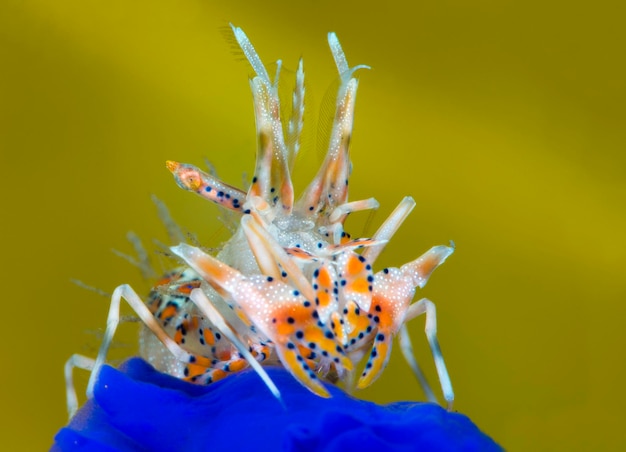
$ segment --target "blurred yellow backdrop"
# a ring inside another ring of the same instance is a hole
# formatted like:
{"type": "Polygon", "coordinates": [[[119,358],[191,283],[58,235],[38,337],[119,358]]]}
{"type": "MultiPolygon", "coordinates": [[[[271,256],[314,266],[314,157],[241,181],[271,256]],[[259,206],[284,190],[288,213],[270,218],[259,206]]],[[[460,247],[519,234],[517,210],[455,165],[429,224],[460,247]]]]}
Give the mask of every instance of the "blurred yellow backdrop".
{"type": "MultiPolygon", "coordinates": [[[[113,248],[131,252],[123,236],[132,229],[147,241],[166,239],[149,194],[166,201],[177,221],[214,247],[229,236],[217,219],[220,210],[177,188],[163,164],[167,158],[201,165],[207,156],[225,180],[240,186],[241,174],[253,170],[255,140],[251,98],[247,81],[251,69],[234,55],[220,32],[229,21],[244,28],[266,63],[280,58],[293,70],[301,54],[305,60],[311,109],[317,109],[335,76],[325,33],[336,31],[352,64],[368,64],[374,69],[362,72],[352,150],[352,199],[376,196],[383,206],[368,229],[375,228],[404,195],[412,195],[419,205],[382,257],[383,265],[401,265],[433,245],[455,240],[458,249],[421,292],[437,303],[440,339],[458,399],[455,406],[510,450],[614,450],[626,448],[624,421],[626,262],[626,88],[624,6],[618,2],[393,1],[384,3],[316,1],[233,2],[199,1],[68,1],[4,0],[0,5],[0,150],[5,284],[1,423],[6,450],[44,450],[65,421],[62,364],[74,351],[94,355],[105,322],[108,300],[69,283],[72,277],[109,292],[125,281],[146,292],[149,286],[132,266],[109,251],[113,248]]],[[[423,397],[397,350],[385,375],[362,396],[381,402],[423,397]]],[[[417,354],[433,384],[436,377],[419,319],[410,327],[417,354]]],[[[313,148],[300,162],[299,187],[306,183],[320,157],[313,148]]],[[[125,325],[120,341],[119,355],[131,353],[134,331],[125,325]]],[[[358,234],[367,216],[363,214],[352,223],[358,234]]]]}

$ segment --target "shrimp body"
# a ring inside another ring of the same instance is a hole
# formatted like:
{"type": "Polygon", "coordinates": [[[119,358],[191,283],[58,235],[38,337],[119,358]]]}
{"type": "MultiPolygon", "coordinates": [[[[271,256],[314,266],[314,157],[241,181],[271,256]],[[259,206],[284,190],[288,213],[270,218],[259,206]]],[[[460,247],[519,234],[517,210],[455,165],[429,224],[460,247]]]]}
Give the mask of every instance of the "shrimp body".
{"type": "MultiPolygon", "coordinates": [[[[178,185],[237,215],[238,228],[215,256],[196,246],[182,243],[170,249],[180,260],[180,267],[164,276],[152,289],[146,305],[128,285],[118,287],[113,295],[105,339],[93,366],[92,381],[103,363],[119,317],[119,303],[124,298],[144,323],[140,344],[141,355],[160,370],[198,384],[207,384],[252,366],[279,400],[281,395],[261,365],[281,364],[302,384],[319,396],[330,396],[321,381],[344,381],[352,389],[355,369],[365,355],[369,356],[355,386],[365,388],[379,376],[389,359],[393,337],[400,335],[404,353],[415,371],[417,364],[411,354],[405,323],[423,312],[427,315],[426,329],[446,400],[450,406],[454,395],[437,341],[434,305],[426,299],[411,303],[416,290],[423,287],[432,273],[454,251],[452,246],[435,246],[413,261],[398,268],[374,269],[377,258],[416,203],[406,196],[371,238],[353,238],[344,231],[344,221],[352,212],[379,208],[376,199],[348,201],[348,185],[351,169],[349,153],[358,83],[355,72],[367,66],[350,67],[335,33],[329,33],[328,40],[340,79],[327,154],[315,178],[296,200],[290,174],[298,150],[304,110],[304,74],[302,60],[298,66],[289,119],[283,120],[277,88],[281,62],[272,81],[258,54],[242,30],[232,26],[235,37],[255,73],[251,81],[258,140],[255,174],[247,191],[231,186],[193,165],[171,161],[165,163],[178,185]]],[[[420,380],[428,395],[432,393],[424,381],[420,380]]]]}

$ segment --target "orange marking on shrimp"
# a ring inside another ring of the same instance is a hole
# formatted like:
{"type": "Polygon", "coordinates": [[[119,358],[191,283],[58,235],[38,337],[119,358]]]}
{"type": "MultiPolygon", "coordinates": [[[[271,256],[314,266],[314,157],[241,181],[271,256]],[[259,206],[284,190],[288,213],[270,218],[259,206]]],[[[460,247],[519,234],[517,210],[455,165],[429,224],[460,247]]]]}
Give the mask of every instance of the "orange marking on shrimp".
{"type": "Polygon", "coordinates": [[[272,322],[274,330],[281,337],[283,344],[287,341],[289,337],[293,335],[298,328],[304,327],[313,320],[312,314],[313,312],[311,308],[306,308],[303,306],[292,306],[277,310],[274,314],[272,322]]]}
{"type": "Polygon", "coordinates": [[[427,277],[442,263],[440,255],[429,255],[420,262],[419,269],[421,274],[427,277]]]}
{"type": "Polygon", "coordinates": [[[230,350],[220,350],[222,351],[218,351],[216,355],[219,360],[226,361],[230,359],[231,355],[231,354],[230,350]]]}
{"type": "Polygon", "coordinates": [[[365,266],[363,262],[361,262],[357,256],[358,255],[351,255],[348,259],[347,266],[346,264],[346,269],[349,275],[355,275],[361,273],[364,269],[365,266]]]}
{"type": "Polygon", "coordinates": [[[369,292],[369,289],[370,285],[365,278],[359,278],[347,283],[346,290],[359,293],[364,293],[362,294],[369,292]]]}
{"type": "Polygon", "coordinates": [[[331,301],[332,297],[331,296],[328,292],[324,291],[320,291],[317,295],[317,298],[321,307],[325,307],[329,305],[331,301]]]}
{"type": "Polygon", "coordinates": [[[207,367],[202,366],[197,364],[191,364],[191,363],[186,366],[188,372],[186,377],[185,380],[190,380],[193,378],[203,374],[207,371],[207,367]]]}
{"type": "Polygon", "coordinates": [[[209,328],[204,328],[202,331],[203,336],[204,340],[208,345],[213,346],[215,343],[215,339],[214,335],[211,330],[207,329],[209,328]]]}
{"type": "Polygon", "coordinates": [[[381,372],[385,367],[389,358],[391,335],[389,331],[385,330],[379,330],[365,369],[357,383],[357,387],[360,389],[367,387],[377,379],[381,372]]]}
{"type": "Polygon", "coordinates": [[[333,282],[331,278],[330,272],[328,270],[325,266],[321,266],[319,270],[319,275],[317,280],[320,286],[328,288],[328,287],[332,287],[333,282]]]}
{"type": "Polygon", "coordinates": [[[230,372],[237,372],[243,369],[248,365],[246,361],[243,359],[239,359],[233,361],[228,364],[228,368],[230,372]]]}
{"type": "Polygon", "coordinates": [[[227,270],[215,265],[211,262],[210,262],[203,259],[198,261],[198,265],[207,275],[216,280],[222,280],[227,278],[228,274],[227,270]]]}
{"type": "MultiPolygon", "coordinates": [[[[315,343],[322,351],[326,351],[330,356],[338,359],[341,365],[348,370],[352,370],[352,362],[344,355],[340,345],[334,336],[331,338],[326,336],[326,333],[319,328],[315,327],[311,327],[304,330],[304,334],[303,341],[315,343]]],[[[329,334],[333,331],[328,330],[329,334]]]]}
{"type": "Polygon", "coordinates": [[[193,355],[193,356],[195,360],[195,364],[203,367],[208,368],[212,366],[212,359],[206,357],[195,355],[193,355]]]}
{"type": "Polygon", "coordinates": [[[357,304],[353,301],[348,301],[346,304],[347,313],[345,316],[345,321],[349,326],[348,331],[349,329],[348,339],[358,339],[359,333],[367,331],[368,326],[372,323],[365,312],[359,308],[357,304]]]}
{"type": "Polygon", "coordinates": [[[289,306],[275,311],[274,316],[277,320],[293,324],[300,325],[304,325],[310,322],[312,318],[313,309],[309,307],[305,307],[301,305],[299,306],[289,306]],[[289,318],[294,319],[290,322],[289,318]]]}
{"type": "Polygon", "coordinates": [[[285,248],[285,251],[290,255],[297,258],[309,261],[313,261],[317,259],[312,255],[312,254],[297,247],[291,247],[289,248],[285,248]]]}
{"type": "Polygon", "coordinates": [[[174,340],[178,345],[182,344],[183,336],[182,331],[179,329],[177,329],[174,336],[174,340]]]}
{"type": "Polygon", "coordinates": [[[317,363],[315,360],[311,359],[305,358],[305,360],[304,360],[306,363],[311,369],[315,369],[317,365],[317,363]]]}
{"type": "Polygon", "coordinates": [[[322,397],[329,397],[330,395],[317,378],[313,372],[306,359],[304,359],[292,342],[287,342],[287,345],[276,345],[276,351],[279,356],[281,362],[285,365],[286,369],[292,373],[296,378],[314,393],[322,397]]]}
{"type": "Polygon", "coordinates": [[[331,328],[333,332],[338,339],[340,343],[344,344],[346,341],[345,329],[343,326],[343,321],[340,314],[337,312],[333,312],[331,315],[331,328]]]}
{"type": "Polygon", "coordinates": [[[235,312],[238,317],[245,325],[249,326],[252,324],[251,321],[245,313],[244,311],[239,308],[235,308],[235,312]]]}
{"type": "Polygon", "coordinates": [[[178,279],[178,275],[166,275],[160,279],[155,283],[155,287],[156,287],[168,284],[175,279],[178,279]]]}
{"type": "Polygon", "coordinates": [[[291,336],[295,331],[295,329],[293,325],[283,322],[278,322],[277,320],[277,324],[275,328],[276,333],[282,336],[291,336]]]}
{"type": "Polygon", "coordinates": [[[211,374],[212,380],[213,382],[220,380],[224,378],[228,375],[228,373],[220,369],[214,369],[211,374]]]}
{"type": "Polygon", "coordinates": [[[162,311],[160,316],[158,317],[162,320],[164,320],[173,317],[178,311],[178,310],[177,306],[173,305],[169,305],[162,311]]]}
{"type": "Polygon", "coordinates": [[[379,320],[378,323],[379,328],[382,329],[392,328],[394,321],[394,317],[393,315],[394,309],[390,302],[386,299],[380,296],[375,296],[373,300],[371,310],[370,308],[370,313],[377,316],[379,320]]]}
{"type": "Polygon", "coordinates": [[[175,290],[180,293],[185,295],[189,295],[193,289],[198,288],[202,285],[200,281],[190,281],[192,282],[187,282],[178,286],[175,290]]]}
{"type": "Polygon", "coordinates": [[[319,314],[322,321],[326,322],[331,312],[336,309],[338,300],[336,284],[336,274],[333,268],[328,262],[323,262],[322,266],[315,270],[313,274],[313,286],[316,293],[316,302],[319,307],[319,314]]]}
{"type": "Polygon", "coordinates": [[[311,352],[311,349],[301,344],[297,344],[297,348],[300,354],[304,356],[305,358],[309,356],[311,352]]]}

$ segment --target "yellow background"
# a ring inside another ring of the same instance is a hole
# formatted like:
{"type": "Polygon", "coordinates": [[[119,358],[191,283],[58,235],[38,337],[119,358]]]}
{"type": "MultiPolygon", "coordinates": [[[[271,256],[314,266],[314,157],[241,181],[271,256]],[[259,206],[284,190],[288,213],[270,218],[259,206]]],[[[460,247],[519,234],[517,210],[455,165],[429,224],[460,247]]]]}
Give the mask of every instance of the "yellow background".
{"type": "MultiPolygon", "coordinates": [[[[74,351],[94,355],[105,320],[108,301],[69,282],[72,277],[109,292],[125,281],[147,293],[138,271],[108,250],[132,251],[123,236],[132,229],[147,241],[165,238],[149,196],[154,193],[168,204],[176,220],[214,247],[229,236],[216,219],[219,209],[177,188],[163,164],[168,159],[199,164],[208,156],[224,179],[239,186],[242,172],[252,173],[255,143],[252,107],[247,78],[252,70],[234,56],[220,30],[231,21],[245,30],[266,63],[282,58],[286,67],[294,69],[301,54],[305,58],[311,111],[316,110],[336,75],[325,33],[336,30],[351,64],[370,64],[373,70],[361,73],[352,156],[354,166],[351,199],[376,196],[383,206],[368,228],[372,232],[404,195],[414,196],[418,206],[381,258],[381,265],[401,265],[433,245],[455,240],[458,249],[421,292],[437,303],[440,340],[458,399],[455,406],[510,450],[616,450],[625,447],[625,344],[626,119],[624,6],[620,2],[518,1],[335,2],[331,1],[67,1],[3,0],[0,5],[0,128],[2,272],[4,277],[0,429],[5,450],[45,450],[65,418],[62,364],[74,351]]],[[[381,402],[422,397],[397,349],[387,372],[364,396],[381,402]]],[[[417,354],[435,387],[435,374],[419,319],[410,326],[417,354]]],[[[301,189],[321,157],[313,149],[301,160],[297,183],[301,189]]],[[[368,215],[361,214],[350,221],[358,236],[368,215]]],[[[120,344],[133,342],[133,328],[125,325],[120,344]]],[[[133,351],[118,347],[118,355],[133,351]]]]}

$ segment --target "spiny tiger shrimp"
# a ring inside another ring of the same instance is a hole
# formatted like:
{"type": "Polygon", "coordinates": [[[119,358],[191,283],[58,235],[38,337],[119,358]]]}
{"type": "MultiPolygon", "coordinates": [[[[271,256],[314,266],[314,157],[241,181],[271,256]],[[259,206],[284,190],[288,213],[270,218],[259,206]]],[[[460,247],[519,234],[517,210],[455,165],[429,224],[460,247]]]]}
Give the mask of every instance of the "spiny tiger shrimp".
{"type": "Polygon", "coordinates": [[[231,25],[236,40],[255,73],[251,81],[258,142],[255,172],[247,192],[229,185],[193,165],[171,161],[166,162],[178,185],[228,210],[238,217],[238,229],[215,256],[196,246],[183,243],[170,248],[181,264],[156,283],[145,303],[128,284],[117,287],[112,296],[105,334],[95,361],[76,354],[66,363],[68,409],[72,415],[78,407],[71,377],[73,366],[92,370],[87,392],[89,398],[120,320],[120,302],[126,300],[143,324],[140,340],[140,354],[157,369],[196,384],[208,384],[251,366],[279,401],[281,395],[262,365],[280,364],[313,393],[323,397],[330,396],[321,381],[343,381],[348,389],[353,388],[357,364],[368,354],[367,361],[355,384],[358,389],[368,387],[381,373],[389,359],[393,337],[398,336],[404,354],[431,401],[435,399],[412,354],[406,323],[420,314],[426,314],[426,332],[445,400],[450,408],[455,396],[437,340],[435,305],[426,298],[412,303],[416,288],[423,288],[433,271],[453,253],[453,246],[435,246],[413,261],[397,268],[374,269],[377,258],[416,204],[411,197],[405,197],[370,238],[352,238],[344,229],[344,222],[350,213],[379,208],[375,198],[348,202],[348,182],[351,170],[349,152],[358,82],[355,72],[368,66],[350,66],[335,33],[329,33],[328,42],[340,79],[327,155],[314,179],[296,201],[290,173],[299,150],[305,106],[303,62],[299,62],[288,121],[283,121],[278,90],[280,60],[273,81],[248,38],[241,29],[231,25]]]}

